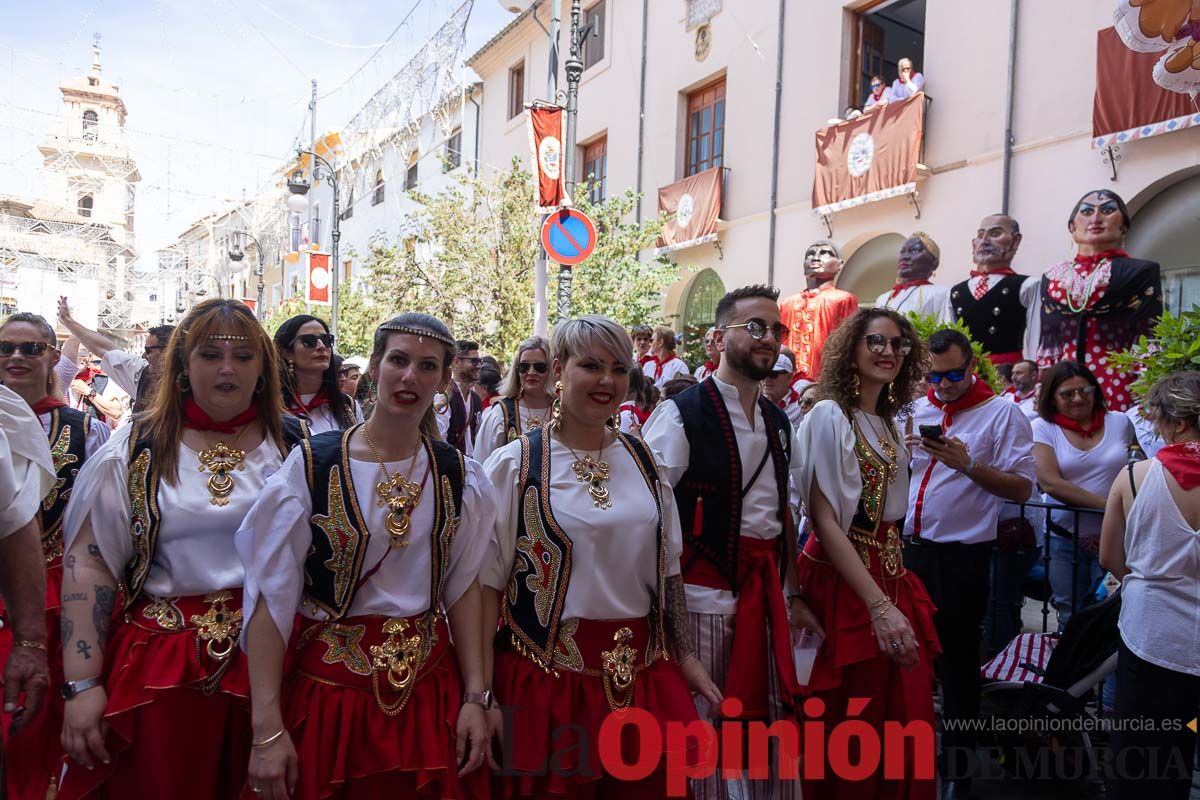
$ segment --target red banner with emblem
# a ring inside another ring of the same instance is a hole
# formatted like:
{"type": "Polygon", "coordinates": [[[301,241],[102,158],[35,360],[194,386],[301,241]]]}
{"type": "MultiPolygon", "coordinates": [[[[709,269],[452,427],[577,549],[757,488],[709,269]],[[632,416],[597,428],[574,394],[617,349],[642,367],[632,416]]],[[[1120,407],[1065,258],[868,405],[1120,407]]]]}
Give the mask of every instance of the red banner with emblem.
{"type": "Polygon", "coordinates": [[[535,201],[538,210],[547,213],[559,209],[565,197],[565,181],[563,151],[565,115],[562,108],[557,106],[535,106],[528,109],[528,131],[534,172],[536,176],[535,201]]]}
{"type": "Polygon", "coordinates": [[[659,211],[668,215],[660,233],[659,247],[665,249],[676,249],[715,240],[722,206],[722,187],[723,167],[714,167],[658,189],[659,211]]]}
{"type": "Polygon", "coordinates": [[[331,303],[330,294],[331,275],[329,268],[329,255],[324,253],[309,252],[309,258],[306,301],[310,303],[327,305],[331,303]]]}

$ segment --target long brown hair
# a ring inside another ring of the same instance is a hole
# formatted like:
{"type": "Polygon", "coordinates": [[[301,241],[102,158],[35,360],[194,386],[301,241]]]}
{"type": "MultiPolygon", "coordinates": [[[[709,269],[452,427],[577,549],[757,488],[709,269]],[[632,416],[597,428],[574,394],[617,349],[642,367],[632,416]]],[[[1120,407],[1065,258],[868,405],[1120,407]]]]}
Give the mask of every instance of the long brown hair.
{"type": "Polygon", "coordinates": [[[154,453],[155,471],[171,486],[178,477],[178,449],[182,435],[184,398],[190,392],[179,389],[180,377],[186,372],[188,356],[224,325],[237,335],[245,335],[262,358],[259,379],[262,390],[256,390],[252,403],[256,408],[267,437],[276,443],[282,456],[288,451],[283,436],[283,412],[274,344],[247,306],[238,301],[225,299],[209,299],[195,306],[171,335],[164,352],[162,369],[144,414],[133,419],[139,430],[133,434],[148,441],[154,453]]]}
{"type": "Polygon", "coordinates": [[[913,388],[921,381],[928,357],[925,346],[911,322],[905,317],[893,310],[885,307],[863,308],[846,320],[828,337],[823,349],[817,399],[833,399],[849,414],[858,404],[858,374],[855,356],[857,345],[872,320],[882,317],[892,320],[899,329],[900,335],[912,341],[912,350],[902,361],[899,373],[894,381],[880,393],[875,412],[886,420],[892,420],[898,412],[911,408],[913,388]]]}

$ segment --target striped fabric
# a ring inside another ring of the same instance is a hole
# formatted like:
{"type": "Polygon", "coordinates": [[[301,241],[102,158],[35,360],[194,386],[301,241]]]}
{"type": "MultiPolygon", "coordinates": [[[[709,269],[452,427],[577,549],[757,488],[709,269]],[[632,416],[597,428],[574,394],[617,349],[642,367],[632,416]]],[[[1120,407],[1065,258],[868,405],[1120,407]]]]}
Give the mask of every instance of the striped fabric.
{"type": "Polygon", "coordinates": [[[1022,633],[1016,637],[998,654],[981,669],[981,677],[987,682],[1006,681],[1041,683],[1042,677],[1025,666],[1031,665],[1044,671],[1052,652],[1059,640],[1057,636],[1051,634],[1031,633],[1022,633]]]}

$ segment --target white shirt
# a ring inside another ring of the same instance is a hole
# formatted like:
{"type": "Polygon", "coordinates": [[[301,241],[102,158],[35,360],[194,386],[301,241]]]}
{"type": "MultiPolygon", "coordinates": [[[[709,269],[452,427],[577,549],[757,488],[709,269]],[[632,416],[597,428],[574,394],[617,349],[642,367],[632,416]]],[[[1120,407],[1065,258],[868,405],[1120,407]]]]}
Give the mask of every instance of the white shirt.
{"type": "MultiPolygon", "coordinates": [[[[87,459],[91,458],[110,437],[111,429],[105,424],[93,418],[88,425],[88,431],[85,444],[85,454],[87,459]]],[[[38,415],[38,420],[46,436],[49,437],[52,412],[48,412],[38,415]]]]}
{"type": "Polygon", "coordinates": [[[1151,465],[1127,514],[1125,537],[1126,565],[1130,571],[1123,580],[1119,626],[1123,641],[1138,657],[1169,670],[1200,676],[1200,650],[1197,646],[1197,632],[1200,626],[1200,531],[1194,530],[1184,518],[1168,488],[1163,465],[1155,460],[1151,465]]]}
{"type": "Polygon", "coordinates": [[[434,398],[433,405],[435,419],[440,436],[444,440],[448,433],[450,422],[450,411],[448,398],[445,394],[437,393],[434,398]]]}
{"type": "Polygon", "coordinates": [[[62,394],[62,401],[72,403],[70,388],[71,383],[79,371],[76,363],[62,355],[54,368],[54,372],[58,379],[62,394]]]}
{"type": "MultiPolygon", "coordinates": [[[[313,511],[302,450],[294,448],[280,469],[268,480],[235,535],[236,550],[245,569],[244,619],[250,619],[261,596],[264,600],[283,641],[289,640],[296,611],[310,619],[324,619],[327,613],[301,600],[304,587],[304,564],[313,539],[310,522],[313,511]]],[[[375,487],[384,477],[377,461],[350,460],[350,477],[369,533],[360,577],[380,565],[356,593],[347,615],[415,616],[429,609],[435,493],[429,476],[410,522],[407,547],[390,548],[386,525],[387,509],[379,507],[375,487]]],[[[495,507],[490,484],[478,463],[467,458],[460,523],[451,545],[441,600],[443,608],[450,608],[473,585],[488,549],[495,507]]],[[[415,483],[425,477],[429,459],[423,446],[410,470],[409,460],[386,463],[390,474],[402,473],[415,483]]]]}
{"type": "MultiPolygon", "coordinates": [[[[1134,436],[1132,424],[1122,412],[1110,411],[1105,413],[1103,439],[1090,450],[1080,450],[1070,443],[1061,427],[1042,418],[1033,420],[1033,441],[1050,447],[1054,451],[1061,477],[1082,489],[1106,497],[1114,481],[1128,461],[1129,445],[1134,436]]],[[[1079,517],[1079,534],[1089,537],[1099,536],[1102,514],[1080,512],[1079,517]]],[[[1075,527],[1075,513],[1068,511],[1051,511],[1051,521],[1071,532],[1075,527]]],[[[1059,504],[1062,502],[1047,494],[1043,494],[1043,503],[1059,504]]]]}
{"type": "Polygon", "coordinates": [[[708,377],[715,373],[715,369],[709,369],[706,362],[696,368],[694,372],[694,377],[696,377],[697,381],[703,381],[708,377]]]}
{"type": "MultiPolygon", "coordinates": [[[[933,459],[925,449],[914,448],[912,452],[912,475],[909,493],[909,522],[905,532],[933,542],[979,543],[995,540],[997,525],[1005,500],[989,492],[964,475],[933,459]]],[[[924,397],[916,402],[913,413],[913,430],[919,430],[919,425],[942,425],[946,437],[962,439],[971,456],[981,465],[1036,481],[1036,468],[1032,453],[1032,431],[1030,422],[1013,402],[1002,396],[993,396],[979,405],[954,414],[952,424],[947,425],[942,411],[924,397]]]]}
{"type": "MultiPolygon", "coordinates": [[[[326,403],[308,412],[309,428],[310,434],[314,435],[332,430],[343,430],[342,426],[337,422],[331,403],[326,403]]],[[[357,403],[351,400],[346,400],[355,423],[364,422],[361,410],[357,403]]],[[[300,402],[306,406],[311,402],[317,393],[299,395],[300,402]]]]}
{"type": "Polygon", "coordinates": [[[111,349],[101,359],[101,366],[107,376],[133,400],[137,400],[137,385],[143,371],[149,364],[143,357],[127,351],[116,349],[111,349]]]}
{"type": "Polygon", "coordinates": [[[1140,404],[1136,404],[1124,412],[1133,427],[1138,443],[1148,460],[1154,458],[1158,451],[1164,447],[1165,443],[1155,430],[1153,422],[1140,415],[1140,404]]]}
{"type": "Polygon", "coordinates": [[[1002,396],[1012,400],[1031,422],[1039,416],[1037,405],[1039,391],[1036,387],[1026,396],[1022,397],[1015,391],[1005,391],[1002,396]]]}
{"type": "Polygon", "coordinates": [[[669,360],[661,363],[649,362],[652,369],[651,377],[656,387],[661,390],[665,384],[677,377],[690,375],[686,362],[676,356],[672,356],[669,360]]]}
{"type": "MultiPolygon", "coordinates": [[[[806,456],[792,473],[804,505],[811,507],[814,488],[818,487],[833,508],[838,523],[843,533],[848,533],[863,491],[860,464],[855,453],[856,437],[850,421],[839,405],[833,400],[823,400],[816,404],[806,415],[798,433],[797,445],[806,456]]],[[[901,430],[888,431],[882,418],[857,408],[854,417],[869,446],[885,463],[889,460],[883,454],[880,441],[880,432],[896,447],[897,473],[894,481],[888,485],[882,519],[887,522],[903,520],[907,509],[909,489],[908,454],[901,430]]]]}
{"type": "MultiPolygon", "coordinates": [[[[782,523],[778,517],[779,499],[775,476],[767,449],[768,445],[761,408],[755,403],[753,427],[743,410],[737,387],[724,382],[714,375],[712,379],[719,390],[730,418],[737,444],[744,481],[748,481],[765,454],[767,461],[757,479],[742,500],[741,536],[771,541],[783,533],[782,523]]],[[[671,400],[660,404],[643,428],[643,438],[653,451],[661,455],[665,478],[672,488],[687,470],[690,457],[690,443],[687,438],[678,406],[671,400]]],[[[731,614],[736,612],[736,599],[731,591],[685,584],[689,611],[713,614],[731,614]]],[[[790,469],[795,469],[801,453],[793,431],[790,469]]]]}
{"type": "MultiPolygon", "coordinates": [[[[657,506],[635,457],[623,444],[611,444],[603,450],[603,458],[610,466],[609,490],[612,508],[596,508],[586,485],[578,479],[570,467],[577,457],[551,434],[549,502],[554,519],[571,542],[571,568],[562,619],[627,619],[644,617],[651,609],[652,597],[658,590],[657,506]]],[[[480,574],[481,583],[504,592],[513,569],[517,528],[523,499],[520,493],[521,442],[513,442],[494,452],[484,467],[495,488],[497,511],[491,554],[480,574]]],[[[667,537],[665,575],[679,575],[682,546],[679,521],[671,492],[662,482],[663,526],[667,537]]],[[[600,452],[578,453],[600,459],[600,452]]]]}
{"type": "MultiPolygon", "coordinates": [[[[178,478],[173,485],[160,480],[157,500],[160,517],[157,548],[143,590],[155,596],[192,596],[243,586],[243,566],[234,548],[234,534],[246,513],[261,494],[266,478],[278,468],[283,459],[275,442],[267,438],[256,449],[246,452],[242,468],[231,473],[234,485],[226,506],[213,506],[207,484],[210,472],[201,470],[198,452],[180,442],[179,447],[178,478]]],[[[115,431],[107,444],[80,469],[64,519],[64,544],[68,551],[88,518],[105,563],[113,576],[120,578],[134,551],[129,529],[131,512],[128,491],[128,454],[131,425],[115,431]]]]}
{"type": "MultiPolygon", "coordinates": [[[[472,457],[484,463],[492,453],[508,443],[504,423],[504,410],[502,406],[503,397],[498,397],[488,409],[484,411],[474,443],[472,457]]],[[[529,408],[525,403],[517,402],[520,418],[519,433],[524,434],[536,427],[540,427],[548,423],[551,413],[550,406],[539,409],[529,408]]]]}
{"type": "Polygon", "coordinates": [[[42,500],[57,480],[47,439],[29,405],[12,390],[0,384],[0,538],[4,538],[22,528],[33,519],[42,500]]]}
{"type": "Polygon", "coordinates": [[[913,312],[922,315],[936,317],[939,323],[952,323],[954,316],[950,301],[950,290],[946,287],[931,284],[914,286],[903,290],[893,299],[891,289],[880,295],[876,302],[876,306],[890,308],[902,314],[913,312]]]}

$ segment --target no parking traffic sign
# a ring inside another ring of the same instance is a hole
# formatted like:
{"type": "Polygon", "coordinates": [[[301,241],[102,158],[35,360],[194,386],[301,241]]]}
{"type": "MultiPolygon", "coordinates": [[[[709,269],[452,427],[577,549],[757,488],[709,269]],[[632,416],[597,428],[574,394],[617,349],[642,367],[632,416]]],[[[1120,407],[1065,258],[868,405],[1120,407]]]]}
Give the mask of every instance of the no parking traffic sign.
{"type": "Polygon", "coordinates": [[[542,229],[541,238],[542,244],[550,259],[564,266],[574,266],[588,259],[594,250],[596,242],[596,233],[594,224],[586,214],[572,208],[564,208],[548,215],[542,229]]]}

